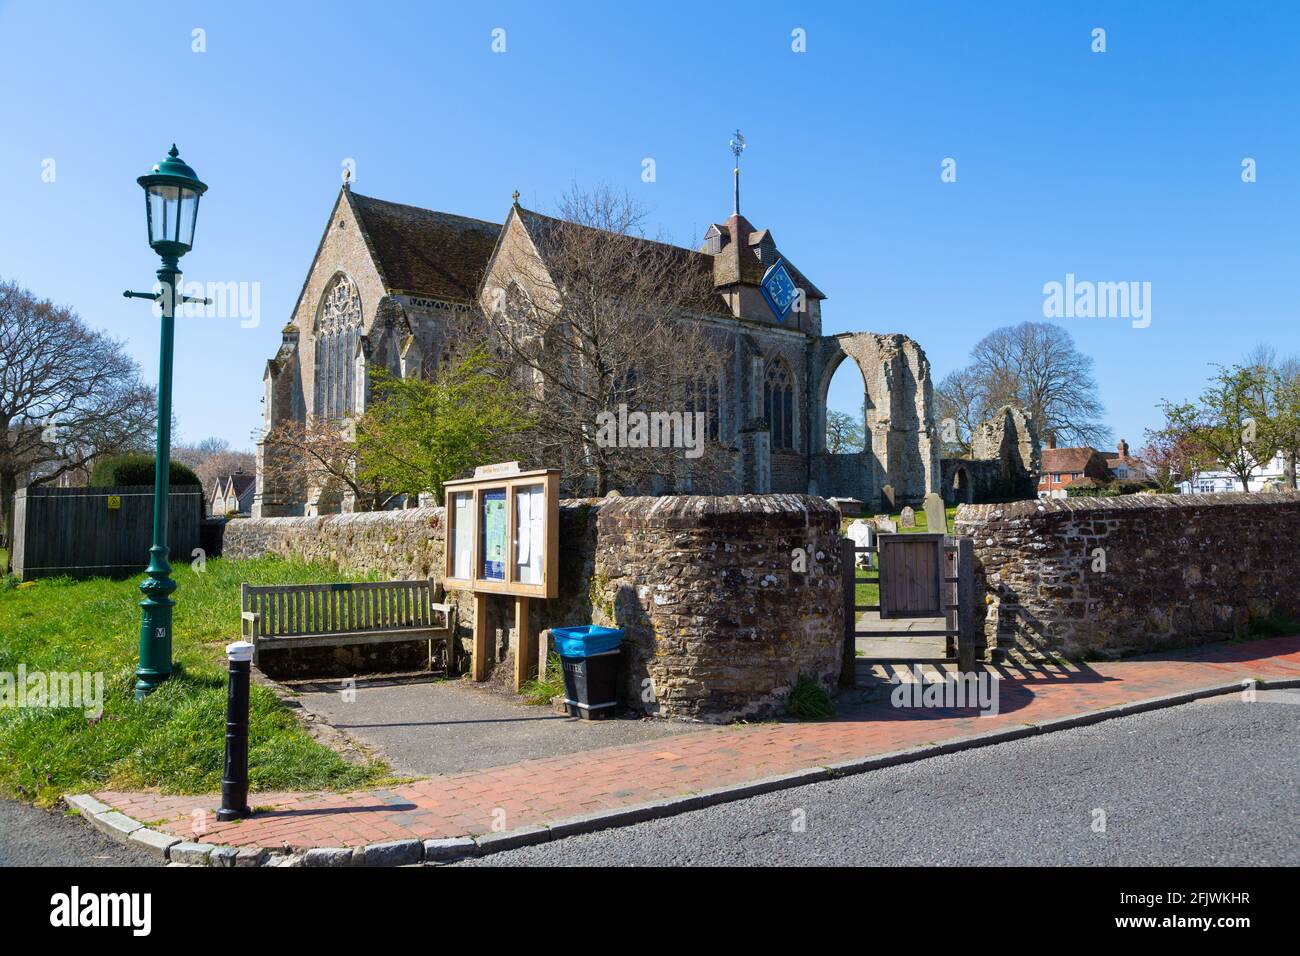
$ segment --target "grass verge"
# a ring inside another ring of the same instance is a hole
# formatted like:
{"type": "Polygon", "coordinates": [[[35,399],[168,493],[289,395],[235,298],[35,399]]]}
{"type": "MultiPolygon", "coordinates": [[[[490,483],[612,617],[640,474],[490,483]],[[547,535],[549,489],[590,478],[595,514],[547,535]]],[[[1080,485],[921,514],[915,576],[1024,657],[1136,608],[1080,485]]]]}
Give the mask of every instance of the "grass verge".
{"type": "MultiPolygon", "coordinates": [[[[226,693],[224,645],[238,636],[240,582],[265,584],[339,580],[339,574],[325,567],[273,559],[238,561],[210,559],[201,573],[182,563],[172,572],[176,581],[172,678],[142,703],[132,699],[140,625],[138,579],[44,579],[0,592],[0,675],[66,673],[103,674],[103,713],[97,718],[78,708],[20,708],[0,698],[0,792],[48,807],[66,792],[105,789],[151,789],[180,794],[218,791],[222,771],[226,693]]],[[[249,772],[252,790],[349,789],[374,784],[391,773],[381,762],[353,765],[313,739],[268,688],[251,687],[249,772]]]]}

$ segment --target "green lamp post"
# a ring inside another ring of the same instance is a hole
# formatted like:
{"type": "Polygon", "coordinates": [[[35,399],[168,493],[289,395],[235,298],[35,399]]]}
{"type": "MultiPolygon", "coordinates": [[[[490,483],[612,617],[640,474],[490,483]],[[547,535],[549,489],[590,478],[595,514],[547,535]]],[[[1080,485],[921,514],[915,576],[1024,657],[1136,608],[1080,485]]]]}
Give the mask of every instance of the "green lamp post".
{"type": "Polygon", "coordinates": [[[165,160],[154,165],[150,173],[136,179],[145,192],[149,243],[162,260],[157,275],[163,291],[156,293],[124,292],[125,297],[147,298],[161,303],[160,367],[157,394],[157,432],[152,544],[145,579],[139,587],[143,593],[139,664],[134,694],[138,701],[149,694],[171,675],[173,593],[177,584],[172,580],[167,540],[171,407],[175,305],[179,302],[206,301],[177,295],[180,257],[192,249],[199,199],[206,189],[192,168],[181,160],[174,144],[165,160]]]}

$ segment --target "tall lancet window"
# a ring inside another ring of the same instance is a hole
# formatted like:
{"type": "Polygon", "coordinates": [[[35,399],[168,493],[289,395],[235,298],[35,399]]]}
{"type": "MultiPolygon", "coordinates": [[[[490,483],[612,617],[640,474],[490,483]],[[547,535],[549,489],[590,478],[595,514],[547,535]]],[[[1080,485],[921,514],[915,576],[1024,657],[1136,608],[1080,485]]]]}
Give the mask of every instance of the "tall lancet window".
{"type": "Polygon", "coordinates": [[[769,425],[772,450],[791,450],[795,447],[794,424],[794,378],[787,363],[781,357],[775,357],[767,364],[764,392],[764,413],[769,425]]]}
{"type": "Polygon", "coordinates": [[[704,369],[687,387],[686,411],[690,413],[704,413],[704,431],[706,440],[712,442],[721,442],[721,372],[715,356],[709,355],[700,364],[704,369]]]}
{"type": "Polygon", "coordinates": [[[352,281],[341,272],[332,279],[322,297],[315,328],[315,384],[313,410],[317,417],[327,419],[347,417],[355,411],[355,354],[361,334],[362,312],[360,297],[352,281]]]}

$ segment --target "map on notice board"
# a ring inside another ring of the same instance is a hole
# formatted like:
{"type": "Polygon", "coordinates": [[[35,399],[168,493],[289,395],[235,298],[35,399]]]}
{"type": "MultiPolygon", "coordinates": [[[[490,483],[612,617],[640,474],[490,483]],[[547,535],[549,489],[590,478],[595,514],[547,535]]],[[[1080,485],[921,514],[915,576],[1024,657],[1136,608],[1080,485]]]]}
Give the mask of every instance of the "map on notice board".
{"type": "Polygon", "coordinates": [[[483,575],[485,579],[501,581],[505,580],[505,569],[507,533],[506,493],[504,489],[483,492],[483,575]]]}

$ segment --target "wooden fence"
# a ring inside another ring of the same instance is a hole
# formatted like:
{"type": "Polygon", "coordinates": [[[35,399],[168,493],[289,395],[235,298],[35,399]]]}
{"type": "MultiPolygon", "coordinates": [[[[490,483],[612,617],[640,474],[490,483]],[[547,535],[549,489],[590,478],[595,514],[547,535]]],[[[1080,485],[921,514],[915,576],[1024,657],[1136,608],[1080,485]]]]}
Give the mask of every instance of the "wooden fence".
{"type": "MultiPolygon", "coordinates": [[[[17,491],[14,502],[13,573],[21,580],[63,575],[85,577],[142,573],[147,564],[153,534],[153,486],[125,486],[86,488],[62,488],[38,486],[17,491]]],[[[171,563],[190,560],[193,550],[199,546],[199,527],[203,514],[203,493],[198,486],[184,486],[170,491],[168,511],[168,539],[171,563]]]]}

